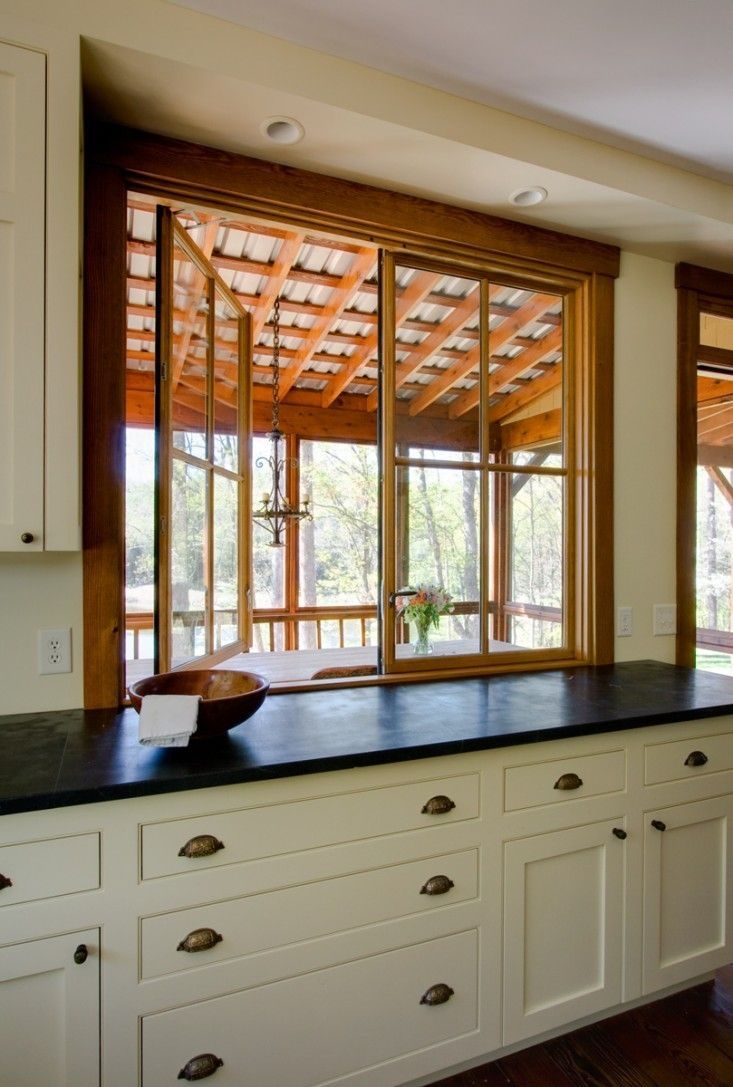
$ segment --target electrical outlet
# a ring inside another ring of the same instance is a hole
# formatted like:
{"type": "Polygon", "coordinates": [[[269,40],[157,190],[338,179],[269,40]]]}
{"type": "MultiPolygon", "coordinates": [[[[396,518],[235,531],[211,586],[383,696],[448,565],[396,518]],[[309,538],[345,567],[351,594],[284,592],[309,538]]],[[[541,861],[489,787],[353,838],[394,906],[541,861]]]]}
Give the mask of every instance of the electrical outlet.
{"type": "Polygon", "coordinates": [[[653,635],[672,635],[676,634],[676,606],[671,604],[669,605],[655,604],[653,608],[653,635]]]}
{"type": "Polygon", "coordinates": [[[617,607],[617,616],[616,633],[618,637],[625,637],[633,635],[633,609],[630,607],[617,607]]]}
{"type": "Polygon", "coordinates": [[[68,627],[59,629],[43,630],[38,630],[38,671],[40,675],[63,673],[71,673],[71,631],[68,627]]]}

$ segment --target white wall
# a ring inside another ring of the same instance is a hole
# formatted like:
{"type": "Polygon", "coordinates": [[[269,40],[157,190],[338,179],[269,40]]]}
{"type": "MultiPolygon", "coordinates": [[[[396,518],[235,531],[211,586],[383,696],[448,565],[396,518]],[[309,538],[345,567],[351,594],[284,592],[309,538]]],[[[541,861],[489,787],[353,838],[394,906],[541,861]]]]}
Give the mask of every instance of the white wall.
{"type": "Polygon", "coordinates": [[[673,264],[623,252],[620,277],[616,282],[614,435],[615,451],[615,605],[633,607],[633,636],[616,639],[616,660],[651,659],[674,661],[674,636],[652,636],[652,605],[675,602],[676,514],[676,297],[673,264]]]}
{"type": "Polygon", "coordinates": [[[31,555],[0,555],[0,715],[37,710],[73,708],[82,704],[82,562],[80,553],[39,553],[31,555]],[[39,677],[37,669],[37,630],[72,627],[72,673],[39,677]]]}

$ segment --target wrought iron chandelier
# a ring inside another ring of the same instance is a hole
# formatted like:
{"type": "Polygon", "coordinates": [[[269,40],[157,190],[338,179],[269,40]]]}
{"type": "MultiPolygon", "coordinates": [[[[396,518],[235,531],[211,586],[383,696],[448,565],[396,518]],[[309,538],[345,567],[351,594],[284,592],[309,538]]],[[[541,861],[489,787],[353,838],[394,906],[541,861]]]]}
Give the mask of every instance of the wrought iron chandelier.
{"type": "Polygon", "coordinates": [[[258,468],[269,468],[272,482],[270,490],[262,493],[262,506],[253,512],[253,522],[270,533],[269,547],[283,547],[286,525],[312,519],[308,498],[304,499],[302,509],[291,505],[286,496],[288,469],[297,466],[297,461],[284,455],[285,437],[280,428],[279,358],[280,350],[280,297],[275,300],[273,314],[273,330],[274,336],[272,366],[272,430],[266,435],[272,444],[270,457],[259,457],[255,463],[258,468]]]}

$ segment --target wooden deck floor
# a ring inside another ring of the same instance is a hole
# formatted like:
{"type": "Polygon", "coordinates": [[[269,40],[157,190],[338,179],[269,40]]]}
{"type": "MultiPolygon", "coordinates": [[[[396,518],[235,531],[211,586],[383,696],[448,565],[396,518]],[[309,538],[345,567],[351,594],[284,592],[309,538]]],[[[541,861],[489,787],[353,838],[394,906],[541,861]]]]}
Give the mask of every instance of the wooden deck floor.
{"type": "Polygon", "coordinates": [[[715,981],[615,1017],[470,1071],[437,1082],[432,1087],[733,1087],[733,965],[719,971],[715,981]]]}

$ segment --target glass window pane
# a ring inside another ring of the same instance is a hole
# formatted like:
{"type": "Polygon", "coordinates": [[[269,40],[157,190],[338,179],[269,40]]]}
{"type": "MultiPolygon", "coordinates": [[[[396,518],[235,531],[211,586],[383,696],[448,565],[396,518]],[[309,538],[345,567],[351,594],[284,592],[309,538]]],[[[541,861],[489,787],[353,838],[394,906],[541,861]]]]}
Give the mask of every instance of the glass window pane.
{"type": "Polygon", "coordinates": [[[174,458],[172,476],[171,521],[172,664],[176,666],[207,652],[205,625],[206,588],[206,500],[207,484],[206,471],[174,458]]]}
{"type": "Polygon", "coordinates": [[[376,605],[378,589],[378,469],[376,447],[368,445],[303,440],[300,445],[301,504],[309,497],[314,518],[300,523],[300,606],[315,606],[376,605]]]}
{"type": "Polygon", "coordinates": [[[421,629],[425,624],[434,654],[478,653],[479,649],[480,537],[480,477],[478,472],[420,466],[397,469],[396,492],[396,587],[416,590],[415,595],[401,597],[396,616],[397,657],[407,657],[421,648],[417,645],[421,629]]]}
{"type": "Polygon", "coordinates": [[[506,627],[505,640],[518,648],[560,647],[563,643],[562,611],[563,599],[563,527],[564,479],[548,475],[512,474],[508,490],[509,574],[506,607],[506,627]]]}
{"type": "Polygon", "coordinates": [[[172,440],[174,447],[202,459],[207,457],[207,375],[209,363],[208,354],[208,280],[180,247],[174,247],[174,284],[172,338],[170,368],[172,390],[172,440]]]}
{"type": "Polygon", "coordinates": [[[480,291],[478,281],[401,266],[396,267],[396,311],[395,374],[396,388],[395,439],[398,455],[410,446],[431,447],[438,445],[451,447],[447,434],[456,435],[453,448],[460,449],[463,459],[475,459],[479,449],[479,428],[478,396],[470,406],[465,400],[470,390],[478,388],[480,361],[479,323],[480,319],[480,291]]]}
{"type": "Polygon", "coordinates": [[[214,464],[235,472],[239,472],[238,425],[238,374],[240,343],[240,322],[236,312],[225,297],[217,291],[215,306],[214,369],[214,443],[213,454],[214,464]]]}
{"type": "MultiPolygon", "coordinates": [[[[252,535],[252,553],[254,592],[255,596],[254,607],[260,609],[282,608],[285,604],[285,547],[270,547],[271,537],[265,528],[253,524],[252,535]]],[[[261,506],[265,493],[269,496],[272,484],[272,476],[267,462],[271,454],[271,442],[264,437],[257,436],[252,439],[252,502],[255,509],[261,506]]],[[[258,633],[255,626],[254,635],[258,633]]]]}
{"type": "Polygon", "coordinates": [[[561,296],[493,284],[490,289],[489,376],[490,417],[492,450],[496,453],[505,453],[513,463],[555,466],[563,463],[562,427],[563,305],[561,296]]]}
{"type": "Polygon", "coordinates": [[[153,621],[155,576],[154,565],[154,491],[155,469],[155,433],[152,427],[146,428],[127,426],[126,431],[125,543],[126,551],[125,604],[126,622],[125,654],[127,684],[153,673],[154,647],[153,621]]]}
{"type": "Polygon", "coordinates": [[[213,553],[214,578],[213,591],[214,625],[214,649],[217,650],[239,640],[239,549],[238,532],[239,510],[239,484],[234,480],[214,474],[214,530],[213,553]]]}

